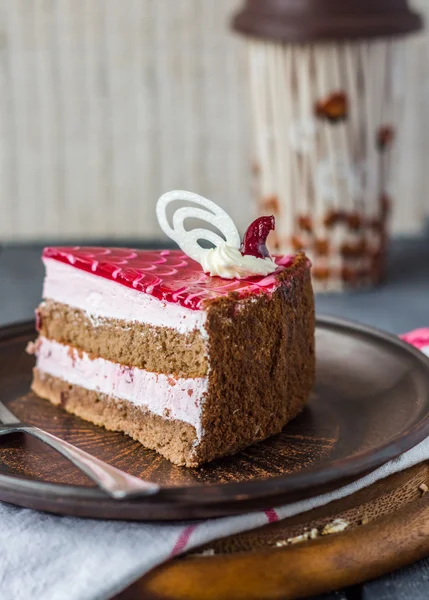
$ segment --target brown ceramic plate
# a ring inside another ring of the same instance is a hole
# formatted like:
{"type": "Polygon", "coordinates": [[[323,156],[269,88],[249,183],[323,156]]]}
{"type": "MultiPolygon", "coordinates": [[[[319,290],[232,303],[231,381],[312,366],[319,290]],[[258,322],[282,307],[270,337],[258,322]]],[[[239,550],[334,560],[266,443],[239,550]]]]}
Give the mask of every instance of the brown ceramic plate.
{"type": "Polygon", "coordinates": [[[125,471],[161,483],[165,488],[158,496],[130,501],[116,501],[107,497],[62,457],[39,442],[21,434],[0,439],[0,499],[22,506],[77,516],[146,520],[161,519],[204,518],[244,512],[273,506],[322,493],[346,483],[378,467],[411,447],[429,435],[429,361],[418,351],[406,345],[394,337],[359,325],[323,316],[317,323],[317,378],[314,393],[306,410],[276,437],[247,449],[236,456],[220,460],[195,470],[177,467],[122,434],[109,432],[70,415],[29,393],[32,359],[24,353],[26,343],[34,337],[33,323],[26,323],[0,329],[0,398],[23,420],[47,430],[125,471]]]}

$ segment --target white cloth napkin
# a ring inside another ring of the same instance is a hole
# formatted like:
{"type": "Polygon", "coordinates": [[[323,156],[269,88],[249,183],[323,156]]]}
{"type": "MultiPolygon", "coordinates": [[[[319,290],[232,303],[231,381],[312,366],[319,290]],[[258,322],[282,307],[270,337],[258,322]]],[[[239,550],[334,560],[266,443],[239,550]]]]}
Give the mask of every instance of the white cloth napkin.
{"type": "MultiPolygon", "coordinates": [[[[331,493],[278,508],[240,516],[195,522],[165,523],[138,523],[90,520],[49,515],[0,503],[0,596],[1,600],[102,600],[110,598],[124,589],[134,581],[152,568],[171,557],[200,545],[225,536],[254,528],[310,510],[353,493],[387,476],[429,459],[429,437],[422,443],[363,478],[331,493]]],[[[429,356],[429,330],[420,330],[403,337],[421,349],[429,356]]]]}

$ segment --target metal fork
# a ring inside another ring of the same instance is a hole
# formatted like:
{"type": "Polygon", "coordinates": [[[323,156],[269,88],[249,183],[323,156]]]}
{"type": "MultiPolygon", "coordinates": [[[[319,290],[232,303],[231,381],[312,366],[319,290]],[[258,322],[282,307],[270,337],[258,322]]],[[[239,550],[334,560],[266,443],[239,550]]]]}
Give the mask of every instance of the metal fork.
{"type": "Polygon", "coordinates": [[[31,435],[55,449],[89,477],[98,487],[111,497],[115,499],[121,499],[138,496],[144,496],[156,494],[160,490],[160,486],[151,482],[143,480],[128,474],[114,467],[61,439],[37,427],[24,424],[0,401],[0,436],[15,432],[23,432],[31,435]]]}

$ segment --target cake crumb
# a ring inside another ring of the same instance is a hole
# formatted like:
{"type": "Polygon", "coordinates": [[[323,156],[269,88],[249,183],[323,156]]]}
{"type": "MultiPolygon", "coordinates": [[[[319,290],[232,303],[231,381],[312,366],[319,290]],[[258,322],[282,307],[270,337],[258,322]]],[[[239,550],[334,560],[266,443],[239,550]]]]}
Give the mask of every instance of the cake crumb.
{"type": "Polygon", "coordinates": [[[424,483],[422,483],[419,487],[418,489],[422,492],[422,496],[427,493],[429,492],[429,490],[428,486],[424,483]]]}
{"type": "Polygon", "coordinates": [[[349,525],[349,523],[343,519],[339,518],[326,525],[325,526],[322,530],[321,534],[324,535],[328,535],[341,532],[345,530],[349,525]]]}
{"type": "Polygon", "coordinates": [[[290,538],[287,539],[287,543],[290,544],[294,544],[303,542],[308,540],[308,532],[307,532],[300,535],[290,538]]]}
{"type": "Polygon", "coordinates": [[[214,556],[215,554],[215,550],[212,548],[208,548],[210,549],[205,549],[201,552],[194,553],[189,555],[189,556],[194,557],[205,557],[214,556]]]}
{"type": "Polygon", "coordinates": [[[319,534],[318,529],[314,528],[309,531],[305,531],[300,535],[276,542],[276,547],[281,547],[295,544],[312,539],[316,539],[319,534]]]}
{"type": "Polygon", "coordinates": [[[37,348],[36,343],[31,341],[30,343],[29,341],[26,347],[26,353],[30,354],[31,355],[35,355],[37,352],[37,348]]]}

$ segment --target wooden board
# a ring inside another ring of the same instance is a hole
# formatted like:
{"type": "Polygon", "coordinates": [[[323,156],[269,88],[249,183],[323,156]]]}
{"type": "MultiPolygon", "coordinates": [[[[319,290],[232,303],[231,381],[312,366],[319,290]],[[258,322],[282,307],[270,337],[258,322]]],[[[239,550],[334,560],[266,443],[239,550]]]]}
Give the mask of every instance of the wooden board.
{"type": "Polygon", "coordinates": [[[424,463],[380,481],[353,495],[312,511],[245,533],[219,540],[206,546],[205,550],[215,551],[215,556],[191,556],[174,560],[156,569],[118,596],[116,600],[266,600],[302,598],[368,581],[429,555],[429,493],[422,492],[422,484],[429,486],[429,463],[424,463]],[[277,544],[313,528],[321,529],[339,517],[350,523],[344,532],[319,537],[313,541],[307,541],[278,548],[277,544]]]}

